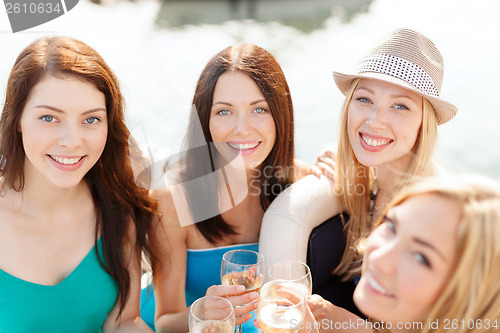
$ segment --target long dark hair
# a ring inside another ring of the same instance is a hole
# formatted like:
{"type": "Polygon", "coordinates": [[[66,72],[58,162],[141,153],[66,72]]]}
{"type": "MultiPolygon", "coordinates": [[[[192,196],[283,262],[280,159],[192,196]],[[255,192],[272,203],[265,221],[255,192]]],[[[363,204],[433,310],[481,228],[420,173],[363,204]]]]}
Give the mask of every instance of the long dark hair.
{"type": "MultiPolygon", "coordinates": [[[[276,126],[276,141],[271,151],[260,167],[260,201],[264,211],[282,190],[291,184],[293,178],[294,156],[294,138],[293,105],[288,85],[281,67],[270,53],[261,47],[251,44],[244,44],[226,48],[213,57],[208,63],[199,77],[193,100],[193,105],[196,110],[192,115],[186,141],[188,148],[181,177],[184,182],[192,180],[215,171],[215,161],[217,152],[214,148],[211,155],[199,148],[193,149],[201,139],[210,145],[213,141],[209,129],[210,115],[215,87],[220,76],[229,71],[239,71],[245,74],[255,82],[263,94],[268,104],[276,126]],[[198,118],[204,137],[200,138],[197,128],[198,118]]],[[[220,215],[196,223],[197,228],[209,242],[214,243],[226,234],[237,234],[234,227],[225,222],[220,215]]],[[[207,192],[207,189],[217,187],[217,184],[208,184],[195,193],[190,193],[189,202],[202,202],[204,206],[218,207],[219,197],[207,192]],[[192,194],[199,198],[194,200],[192,194]]]]}
{"type": "Polygon", "coordinates": [[[24,187],[24,167],[25,155],[21,134],[17,131],[25,104],[32,88],[47,75],[65,74],[75,76],[93,84],[105,95],[108,121],[108,133],[105,148],[100,158],[84,177],[90,189],[97,213],[95,241],[102,234],[104,264],[101,260],[102,267],[116,280],[119,290],[117,302],[122,312],[130,292],[130,277],[123,249],[124,242],[134,244],[138,256],[142,251],[150,260],[152,256],[146,235],[150,228],[156,213],[156,203],[150,197],[147,190],[136,184],[130,160],[140,155],[124,122],[124,101],[115,75],[97,52],[83,42],[67,37],[56,36],[38,39],[24,49],[17,58],[8,80],[5,103],[0,121],[0,191],[4,191],[8,186],[16,191],[22,191],[24,187]],[[135,239],[127,239],[132,226],[134,229],[135,239]]]}

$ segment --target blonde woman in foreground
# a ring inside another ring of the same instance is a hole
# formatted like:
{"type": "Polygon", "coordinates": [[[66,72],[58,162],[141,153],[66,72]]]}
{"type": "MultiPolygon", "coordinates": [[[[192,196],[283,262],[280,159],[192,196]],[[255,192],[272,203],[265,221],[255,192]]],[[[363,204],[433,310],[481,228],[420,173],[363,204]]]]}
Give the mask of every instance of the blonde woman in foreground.
{"type": "Polygon", "coordinates": [[[443,332],[461,333],[476,332],[498,332],[500,325],[500,282],[499,278],[500,244],[497,240],[500,236],[500,186],[488,179],[475,176],[443,176],[430,178],[405,188],[388,206],[377,224],[376,228],[360,246],[364,254],[361,277],[354,294],[354,300],[358,308],[371,320],[363,320],[355,317],[335,318],[330,314],[321,320],[312,321],[310,312],[302,327],[307,330],[338,331],[340,327],[349,329],[343,331],[360,332],[380,331],[387,332],[416,332],[420,333],[443,332]]]}
{"type": "Polygon", "coordinates": [[[498,332],[500,325],[500,265],[500,186],[488,179],[464,176],[428,180],[411,186],[395,198],[364,245],[364,256],[361,279],[354,293],[354,301],[362,312],[375,320],[384,321],[387,329],[392,332],[408,331],[419,332],[498,332]],[[398,325],[411,329],[397,329],[398,325]]]}

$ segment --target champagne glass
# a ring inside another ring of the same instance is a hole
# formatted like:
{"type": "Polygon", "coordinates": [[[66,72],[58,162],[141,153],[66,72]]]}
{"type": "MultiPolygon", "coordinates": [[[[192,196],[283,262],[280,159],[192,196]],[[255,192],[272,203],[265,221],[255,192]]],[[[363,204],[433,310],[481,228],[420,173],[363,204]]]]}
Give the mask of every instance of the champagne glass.
{"type": "Polygon", "coordinates": [[[286,280],[277,279],[270,281],[263,285],[260,291],[260,296],[257,311],[257,315],[261,328],[264,333],[297,333],[303,325],[303,321],[306,313],[306,301],[307,295],[304,286],[294,282],[286,280]]]}
{"type": "Polygon", "coordinates": [[[312,278],[311,273],[309,267],[305,263],[298,261],[285,261],[274,264],[269,271],[269,281],[279,279],[288,280],[294,282],[303,286],[306,290],[307,296],[312,296],[312,278]]]}
{"type": "MultiPolygon", "coordinates": [[[[262,255],[254,251],[248,250],[232,250],[225,253],[223,256],[221,267],[221,281],[223,285],[241,285],[245,286],[245,290],[244,294],[259,290],[262,285],[264,276],[264,259],[262,255]]],[[[236,332],[241,332],[241,325],[238,325],[236,332]]]]}
{"type": "Polygon", "coordinates": [[[190,333],[233,333],[235,328],[235,317],[232,304],[226,299],[218,296],[205,296],[198,299],[191,305],[189,313],[189,327],[190,333]]]}

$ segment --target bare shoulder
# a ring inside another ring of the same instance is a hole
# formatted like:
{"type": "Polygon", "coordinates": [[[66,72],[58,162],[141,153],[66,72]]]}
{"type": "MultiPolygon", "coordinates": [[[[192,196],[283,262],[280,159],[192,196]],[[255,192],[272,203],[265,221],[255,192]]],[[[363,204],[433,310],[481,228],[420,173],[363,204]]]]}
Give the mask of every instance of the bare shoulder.
{"type": "Polygon", "coordinates": [[[155,231],[156,235],[160,234],[174,242],[184,241],[187,237],[188,233],[188,228],[183,227],[179,219],[178,208],[171,191],[167,189],[153,190],[151,194],[158,200],[158,209],[160,218],[160,222],[155,231]],[[163,230],[157,230],[159,226],[163,230]]]}
{"type": "Polygon", "coordinates": [[[173,195],[169,189],[155,190],[151,193],[158,201],[158,208],[160,217],[159,222],[154,226],[150,235],[151,248],[157,259],[156,266],[155,279],[162,280],[167,277],[172,277],[172,272],[170,269],[174,264],[174,267],[180,268],[185,259],[189,229],[188,227],[183,227],[180,222],[173,195]]]}
{"type": "Polygon", "coordinates": [[[306,163],[303,161],[298,159],[294,159],[294,171],[293,180],[294,182],[310,174],[311,174],[311,167],[306,163]]]}
{"type": "Polygon", "coordinates": [[[158,200],[158,209],[160,217],[162,224],[166,226],[173,227],[180,226],[179,219],[174,198],[170,189],[156,189],[151,192],[152,196],[158,200]]]}

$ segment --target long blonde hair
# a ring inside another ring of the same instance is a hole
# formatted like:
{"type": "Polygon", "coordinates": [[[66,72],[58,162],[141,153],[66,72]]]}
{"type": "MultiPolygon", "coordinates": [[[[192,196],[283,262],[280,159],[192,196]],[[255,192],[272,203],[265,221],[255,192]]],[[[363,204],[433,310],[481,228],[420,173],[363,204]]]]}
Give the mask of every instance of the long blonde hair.
{"type": "MultiPolygon", "coordinates": [[[[355,245],[357,241],[366,237],[372,229],[370,222],[370,203],[375,179],[373,169],[363,165],[357,160],[348,137],[347,123],[349,103],[360,79],[354,79],[345,95],[345,100],[341,110],[341,114],[339,134],[339,143],[337,155],[338,169],[336,183],[336,190],[340,197],[343,206],[350,219],[345,223],[344,230],[346,234],[346,247],[341,261],[333,273],[339,275],[346,281],[360,272],[361,260],[355,245]]],[[[405,186],[412,183],[415,179],[431,174],[433,170],[432,163],[432,156],[434,147],[437,140],[437,121],[434,109],[429,101],[423,97],[423,114],[422,123],[413,149],[409,153],[415,155],[407,172],[401,177],[401,181],[394,186],[394,193],[405,186]]]]}
{"type": "Polygon", "coordinates": [[[428,333],[442,331],[445,324],[449,324],[447,332],[456,333],[487,332],[497,332],[500,324],[500,256],[500,214],[500,186],[488,179],[476,176],[469,176],[463,175],[456,177],[433,177],[405,188],[387,207],[386,211],[412,197],[425,194],[435,194],[457,202],[462,206],[461,217],[459,224],[457,238],[456,260],[450,277],[430,312],[428,316],[428,322],[423,323],[421,333],[428,333]],[[429,323],[439,323],[438,329],[432,328],[429,323]]]}

